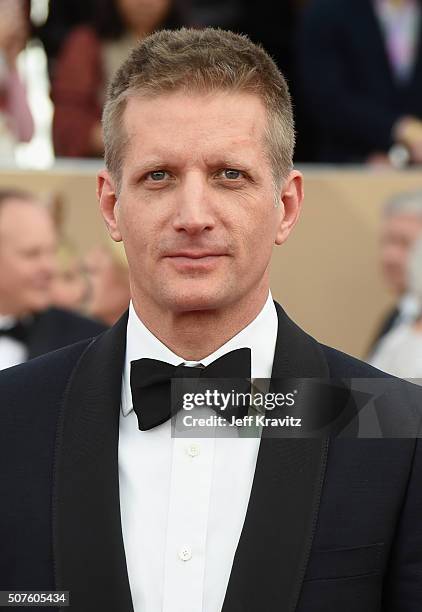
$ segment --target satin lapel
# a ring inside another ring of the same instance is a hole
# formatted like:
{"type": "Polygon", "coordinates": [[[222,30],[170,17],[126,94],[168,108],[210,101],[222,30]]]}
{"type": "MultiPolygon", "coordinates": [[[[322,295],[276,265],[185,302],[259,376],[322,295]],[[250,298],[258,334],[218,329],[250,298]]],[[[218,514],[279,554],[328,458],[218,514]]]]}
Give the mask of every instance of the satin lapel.
{"type": "MultiPolygon", "coordinates": [[[[222,612],[293,612],[296,608],[309,556],[316,524],[328,450],[328,441],[319,439],[277,439],[268,436],[269,431],[264,428],[246,517],[236,553],[222,612]]],[[[272,378],[317,377],[328,377],[328,367],[318,343],[306,334],[289,319],[280,306],[276,304],[279,323],[272,378]]]]}
{"type": "Polygon", "coordinates": [[[104,612],[133,612],[121,527],[119,496],[118,454],[119,416],[122,371],[125,353],[127,313],[116,325],[91,343],[78,362],[67,390],[62,411],[57,442],[54,481],[53,518],[56,589],[70,591],[70,603],[73,612],[85,612],[97,610],[104,612]]]}

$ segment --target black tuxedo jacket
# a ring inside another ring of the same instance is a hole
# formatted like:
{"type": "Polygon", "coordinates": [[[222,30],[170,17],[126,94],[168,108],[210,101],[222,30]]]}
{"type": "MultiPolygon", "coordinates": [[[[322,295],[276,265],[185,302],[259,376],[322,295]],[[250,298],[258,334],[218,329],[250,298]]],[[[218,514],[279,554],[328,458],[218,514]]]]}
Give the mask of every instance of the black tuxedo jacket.
{"type": "Polygon", "coordinates": [[[28,355],[28,360],[65,346],[96,336],[105,331],[106,327],[101,323],[68,310],[52,307],[36,315],[27,341],[28,355]]]}
{"type": "MultiPolygon", "coordinates": [[[[418,612],[422,611],[422,451],[416,439],[273,439],[263,431],[249,503],[226,594],[223,612],[418,612]]],[[[114,327],[92,341],[84,341],[0,373],[0,491],[0,590],[71,590],[71,612],[133,612],[123,543],[119,503],[118,468],[118,437],[121,384],[127,317],[123,317],[114,327]]],[[[298,328],[277,305],[279,325],[272,377],[358,377],[381,376],[379,372],[354,359],[322,345],[298,328]]],[[[398,380],[400,388],[408,385],[398,380]]]]}
{"type": "Polygon", "coordinates": [[[392,126],[399,117],[406,115],[422,117],[422,22],[420,28],[416,63],[410,79],[404,86],[396,82],[389,62],[381,29],[373,7],[374,0],[312,0],[306,10],[298,39],[298,76],[302,84],[300,104],[307,112],[315,129],[315,135],[318,146],[318,162],[361,162],[373,151],[387,151],[392,143],[391,134],[392,126]]]}

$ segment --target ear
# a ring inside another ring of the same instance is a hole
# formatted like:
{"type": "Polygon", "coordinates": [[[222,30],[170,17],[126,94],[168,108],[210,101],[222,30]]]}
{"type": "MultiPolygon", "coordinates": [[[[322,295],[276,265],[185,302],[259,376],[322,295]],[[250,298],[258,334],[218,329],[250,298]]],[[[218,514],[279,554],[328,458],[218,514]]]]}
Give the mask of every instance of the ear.
{"type": "Polygon", "coordinates": [[[282,212],[277,231],[275,240],[275,244],[280,245],[284,243],[297,222],[300,215],[304,195],[303,188],[303,176],[298,170],[292,170],[283,184],[282,191],[280,195],[280,201],[282,212]]]}
{"type": "Polygon", "coordinates": [[[116,192],[113,179],[107,170],[104,169],[99,172],[97,176],[97,198],[99,202],[100,209],[109,233],[112,239],[117,242],[122,241],[122,237],[118,227],[118,212],[119,204],[116,196],[116,192]]]}

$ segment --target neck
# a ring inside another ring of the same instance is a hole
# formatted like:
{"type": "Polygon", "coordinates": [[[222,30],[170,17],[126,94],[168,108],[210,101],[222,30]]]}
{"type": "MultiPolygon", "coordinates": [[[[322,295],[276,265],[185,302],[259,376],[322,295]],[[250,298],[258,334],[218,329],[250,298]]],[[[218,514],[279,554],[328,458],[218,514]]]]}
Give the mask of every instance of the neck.
{"type": "Polygon", "coordinates": [[[186,361],[198,361],[214,352],[232,338],[253,321],[263,308],[268,296],[268,287],[266,287],[255,300],[251,300],[249,296],[222,309],[180,312],[175,313],[170,311],[160,312],[157,318],[157,311],[153,312],[144,301],[140,301],[133,297],[133,304],[136,314],[146,327],[164,344],[173,352],[186,361]],[[142,309],[138,305],[142,303],[142,309]]]}

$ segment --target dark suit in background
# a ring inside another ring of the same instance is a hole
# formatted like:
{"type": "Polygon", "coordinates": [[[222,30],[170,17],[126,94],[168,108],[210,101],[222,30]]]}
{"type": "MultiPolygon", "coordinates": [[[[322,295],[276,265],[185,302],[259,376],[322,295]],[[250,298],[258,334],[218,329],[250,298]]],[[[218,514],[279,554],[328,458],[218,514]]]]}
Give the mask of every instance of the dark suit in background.
{"type": "Polygon", "coordinates": [[[401,117],[407,115],[422,118],[422,46],[421,41],[422,21],[420,25],[419,47],[412,75],[407,83],[402,85],[396,81],[387,56],[383,35],[371,0],[313,0],[304,12],[298,43],[298,72],[301,110],[305,109],[309,119],[314,126],[317,150],[316,159],[321,162],[362,162],[373,152],[387,152],[393,143],[391,133],[394,123],[401,117]]]}
{"type": "Polygon", "coordinates": [[[66,309],[51,307],[43,311],[16,321],[9,332],[2,330],[2,335],[9,336],[13,344],[2,343],[0,347],[0,370],[4,369],[82,340],[93,338],[107,329],[104,324],[66,309]]]}
{"type": "MultiPolygon", "coordinates": [[[[420,612],[422,606],[422,451],[420,441],[413,439],[273,439],[263,431],[247,513],[234,560],[222,612],[420,612]]],[[[127,316],[94,341],[85,341],[0,373],[0,479],[3,502],[0,507],[0,590],[70,589],[72,612],[133,612],[121,527],[119,497],[118,444],[122,367],[124,360],[127,316]]],[[[272,378],[312,377],[357,378],[383,376],[378,371],[329,347],[324,347],[296,326],[277,304],[279,323],[272,378]]],[[[405,409],[408,385],[397,380],[398,403],[391,397],[384,400],[383,411],[405,409]]]]}
{"type": "Polygon", "coordinates": [[[108,328],[101,323],[73,312],[63,309],[52,307],[37,315],[30,331],[27,342],[28,354],[28,360],[43,354],[85,339],[91,338],[98,335],[108,328]]]}

